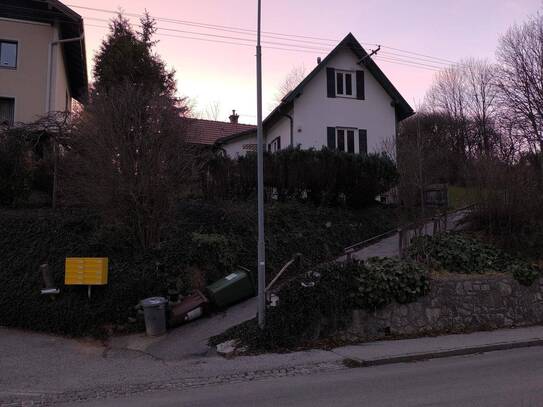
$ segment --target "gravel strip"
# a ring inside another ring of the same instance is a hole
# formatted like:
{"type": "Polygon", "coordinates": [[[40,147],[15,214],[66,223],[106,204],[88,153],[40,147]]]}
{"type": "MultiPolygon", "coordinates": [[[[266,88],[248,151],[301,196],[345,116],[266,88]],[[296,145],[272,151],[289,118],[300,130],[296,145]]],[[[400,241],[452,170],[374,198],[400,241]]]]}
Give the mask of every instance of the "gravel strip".
{"type": "Polygon", "coordinates": [[[337,371],[347,369],[340,361],[332,362],[318,363],[289,367],[245,372],[241,373],[204,377],[185,378],[162,381],[133,384],[105,386],[53,394],[44,394],[28,396],[13,396],[6,398],[0,398],[0,406],[10,407],[43,406],[51,406],[63,403],[72,403],[92,400],[121,398],[135,394],[163,391],[176,391],[216,385],[240,383],[276,378],[300,376],[337,371]]]}

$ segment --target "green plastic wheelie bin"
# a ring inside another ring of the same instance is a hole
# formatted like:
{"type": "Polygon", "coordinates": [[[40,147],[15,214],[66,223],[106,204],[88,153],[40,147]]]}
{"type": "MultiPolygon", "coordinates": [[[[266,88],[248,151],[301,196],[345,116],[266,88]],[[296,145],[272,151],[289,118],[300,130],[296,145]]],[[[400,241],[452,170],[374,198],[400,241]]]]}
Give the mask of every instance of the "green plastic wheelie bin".
{"type": "Polygon", "coordinates": [[[254,288],[249,275],[243,271],[236,271],[206,287],[206,291],[208,295],[209,300],[218,307],[222,308],[253,296],[254,294],[254,288]]]}

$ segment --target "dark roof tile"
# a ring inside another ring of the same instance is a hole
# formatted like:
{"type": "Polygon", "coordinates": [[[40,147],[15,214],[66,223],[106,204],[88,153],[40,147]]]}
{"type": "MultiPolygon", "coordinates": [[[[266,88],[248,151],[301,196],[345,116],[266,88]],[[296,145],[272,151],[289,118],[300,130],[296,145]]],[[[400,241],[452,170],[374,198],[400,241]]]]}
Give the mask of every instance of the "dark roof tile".
{"type": "Polygon", "coordinates": [[[255,125],[235,123],[200,119],[187,119],[187,142],[196,144],[213,145],[218,139],[256,128],[255,125]]]}

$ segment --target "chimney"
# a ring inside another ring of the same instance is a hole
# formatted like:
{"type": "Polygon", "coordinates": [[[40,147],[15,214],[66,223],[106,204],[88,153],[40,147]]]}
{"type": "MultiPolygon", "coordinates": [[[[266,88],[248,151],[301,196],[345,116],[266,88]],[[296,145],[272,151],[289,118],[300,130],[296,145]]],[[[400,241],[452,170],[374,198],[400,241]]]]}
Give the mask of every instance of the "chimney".
{"type": "Polygon", "coordinates": [[[237,115],[235,110],[232,110],[232,115],[229,116],[230,123],[234,124],[238,124],[239,115],[238,114],[237,115]]]}
{"type": "Polygon", "coordinates": [[[321,63],[322,60],[321,57],[317,57],[317,65],[321,63]]]}

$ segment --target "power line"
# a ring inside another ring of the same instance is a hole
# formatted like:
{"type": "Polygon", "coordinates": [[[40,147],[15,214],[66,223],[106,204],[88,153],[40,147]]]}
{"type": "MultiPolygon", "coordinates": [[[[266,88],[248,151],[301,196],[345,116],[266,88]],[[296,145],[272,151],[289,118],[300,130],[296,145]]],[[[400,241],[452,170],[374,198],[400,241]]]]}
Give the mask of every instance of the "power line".
{"type": "MultiPolygon", "coordinates": [[[[380,61],[416,68],[434,71],[438,71],[444,67],[422,64],[417,62],[412,62],[408,60],[397,58],[387,57],[377,55],[380,61]]],[[[226,41],[214,39],[194,37],[181,35],[176,35],[157,32],[156,35],[163,37],[193,40],[240,46],[253,47],[253,45],[231,41],[226,41]]],[[[286,51],[308,53],[319,55],[319,53],[314,50],[309,50],[301,48],[286,48],[271,46],[263,46],[266,49],[286,51]]],[[[85,26],[100,28],[108,28],[107,26],[88,24],[85,26]]]]}
{"type": "MultiPolygon", "coordinates": [[[[152,17],[158,20],[177,24],[190,25],[195,27],[238,33],[244,35],[253,34],[257,32],[251,29],[222,25],[212,24],[192,21],[188,20],[181,20],[163,17],[152,17]]],[[[284,37],[286,38],[269,37],[289,41],[294,41],[303,42],[300,40],[293,40],[289,38],[300,38],[331,42],[332,43],[337,43],[340,41],[334,39],[301,35],[273,32],[263,32],[263,35],[269,36],[271,35],[284,37]]],[[[382,45],[383,48],[387,48],[391,50],[439,61],[442,63],[456,64],[456,62],[448,59],[442,58],[398,48],[382,45]]],[[[70,5],[68,6],[87,10],[112,14],[118,14],[117,11],[105,9],[74,5],[70,5]]],[[[144,14],[123,12],[124,15],[135,17],[142,17],[144,14]]],[[[332,47],[332,44],[323,44],[311,41],[302,41],[310,44],[332,47]]],[[[363,42],[362,44],[376,46],[380,44],[363,42]]]]}
{"type": "Polygon", "coordinates": [[[442,58],[429,56],[429,55],[418,53],[397,48],[386,46],[382,46],[385,48],[387,48],[396,51],[414,55],[426,57],[439,60],[450,63],[451,64],[457,64],[457,62],[455,61],[450,60],[442,58]]]}
{"type": "Polygon", "coordinates": [[[401,62],[397,60],[389,59],[385,57],[376,57],[379,61],[384,63],[388,63],[405,66],[420,69],[436,72],[440,72],[442,70],[440,69],[430,67],[427,67],[423,65],[417,65],[407,62],[401,62]]]}
{"type": "MultiPolygon", "coordinates": [[[[427,67],[440,69],[442,67],[434,65],[436,64],[444,65],[445,63],[430,60],[418,57],[412,57],[401,54],[390,52],[385,52],[385,56],[389,56],[389,60],[401,62],[407,62],[413,65],[418,65],[427,67]]],[[[235,43],[229,40],[240,41],[253,41],[244,38],[205,33],[201,33],[193,31],[180,30],[161,27],[157,27],[158,31],[170,31],[178,33],[205,36],[209,36],[216,38],[224,39],[230,41],[214,41],[207,39],[210,42],[230,43],[234,45],[253,45],[249,44],[235,43]]],[[[275,42],[273,41],[265,41],[264,44],[278,45],[283,47],[266,47],[270,49],[274,49],[312,53],[317,54],[316,51],[329,53],[330,49],[319,48],[293,44],[275,42]],[[283,48],[285,47],[289,47],[289,49],[283,48]]],[[[160,33],[161,35],[168,36],[175,38],[180,38],[196,40],[201,38],[197,37],[179,36],[174,36],[160,33]]],[[[96,20],[107,22],[109,20],[93,18],[96,20]]]]}
{"type": "MultiPolygon", "coordinates": [[[[333,44],[326,44],[319,42],[302,40],[298,38],[302,38],[336,43],[340,41],[328,38],[316,37],[275,32],[264,32],[266,37],[293,42],[295,44],[281,43],[266,40],[266,43],[286,47],[304,48],[304,52],[315,51],[330,52],[330,48],[333,44]],[[317,46],[324,47],[328,47],[327,49],[317,48],[317,46]],[[311,46],[303,45],[298,43],[310,44],[311,46]]],[[[212,30],[216,30],[235,33],[243,35],[252,35],[257,32],[251,29],[214,24],[203,23],[187,20],[180,20],[163,17],[155,17],[155,19],[176,24],[180,24],[212,30]]],[[[449,59],[442,58],[398,48],[382,45],[382,47],[388,49],[402,53],[400,54],[388,51],[383,51],[391,55],[404,58],[414,59],[421,62],[444,65],[445,64],[456,64],[456,62],[449,59]]],[[[182,30],[178,30],[170,28],[160,27],[159,29],[187,34],[220,38],[239,41],[254,41],[254,38],[244,38],[182,30]]],[[[93,11],[111,14],[118,14],[117,11],[99,8],[74,5],[69,5],[72,7],[93,11]]],[[[3,9],[32,10],[30,8],[22,6],[4,5],[3,9]]],[[[64,22],[71,23],[75,23],[74,21],[62,18],[58,13],[51,11],[43,11],[52,14],[58,17],[64,22]]],[[[109,20],[88,16],[84,18],[98,21],[109,22],[109,20]]],[[[122,13],[125,15],[135,17],[142,17],[144,14],[132,13],[122,13]]],[[[373,45],[379,45],[365,42],[362,44],[373,45]]]]}
{"type": "MultiPolygon", "coordinates": [[[[162,31],[167,31],[185,34],[198,35],[231,40],[241,41],[245,41],[253,43],[253,39],[244,38],[240,37],[235,37],[217,34],[205,33],[199,33],[201,32],[183,30],[168,28],[160,27],[156,27],[162,31]]],[[[285,46],[296,46],[296,45],[285,43],[270,41],[265,41],[265,43],[274,45],[285,46]]],[[[323,51],[327,51],[323,48],[320,48],[307,46],[302,46],[308,50],[323,51]]],[[[104,21],[104,19],[97,19],[90,17],[85,18],[90,19],[104,21]]],[[[141,24],[136,26],[141,27],[141,24]]]]}
{"type": "MultiPolygon", "coordinates": [[[[157,20],[165,21],[174,23],[183,24],[195,25],[208,27],[208,28],[236,30],[256,34],[256,30],[244,28],[198,22],[187,20],[181,20],[164,17],[158,17],[152,16],[157,20]]],[[[280,33],[276,32],[262,31],[263,34],[266,34],[301,38],[332,42],[339,42],[336,40],[325,38],[291,34],[280,33]]],[[[78,8],[93,11],[112,14],[118,14],[119,11],[75,5],[67,5],[70,7],[78,8]]],[[[144,14],[123,12],[124,15],[135,17],[143,17],[144,14]]]]}
{"type": "Polygon", "coordinates": [[[419,57],[410,56],[405,54],[398,53],[386,51],[381,51],[380,55],[384,55],[394,57],[407,58],[416,61],[421,61],[419,62],[434,64],[443,65],[447,66],[452,65],[451,63],[441,62],[437,60],[427,59],[419,57]]]}
{"type": "MultiPolygon", "coordinates": [[[[249,47],[254,48],[254,45],[250,44],[227,41],[205,38],[178,35],[168,34],[158,32],[156,35],[169,38],[174,38],[194,40],[209,42],[241,46],[245,46],[249,47]]],[[[267,49],[288,51],[310,53],[316,55],[321,54],[313,50],[300,49],[296,48],[286,48],[271,46],[264,46],[263,48],[267,49]]],[[[85,24],[86,27],[90,27],[103,28],[107,29],[109,27],[100,25],[90,24],[85,24]]]]}

